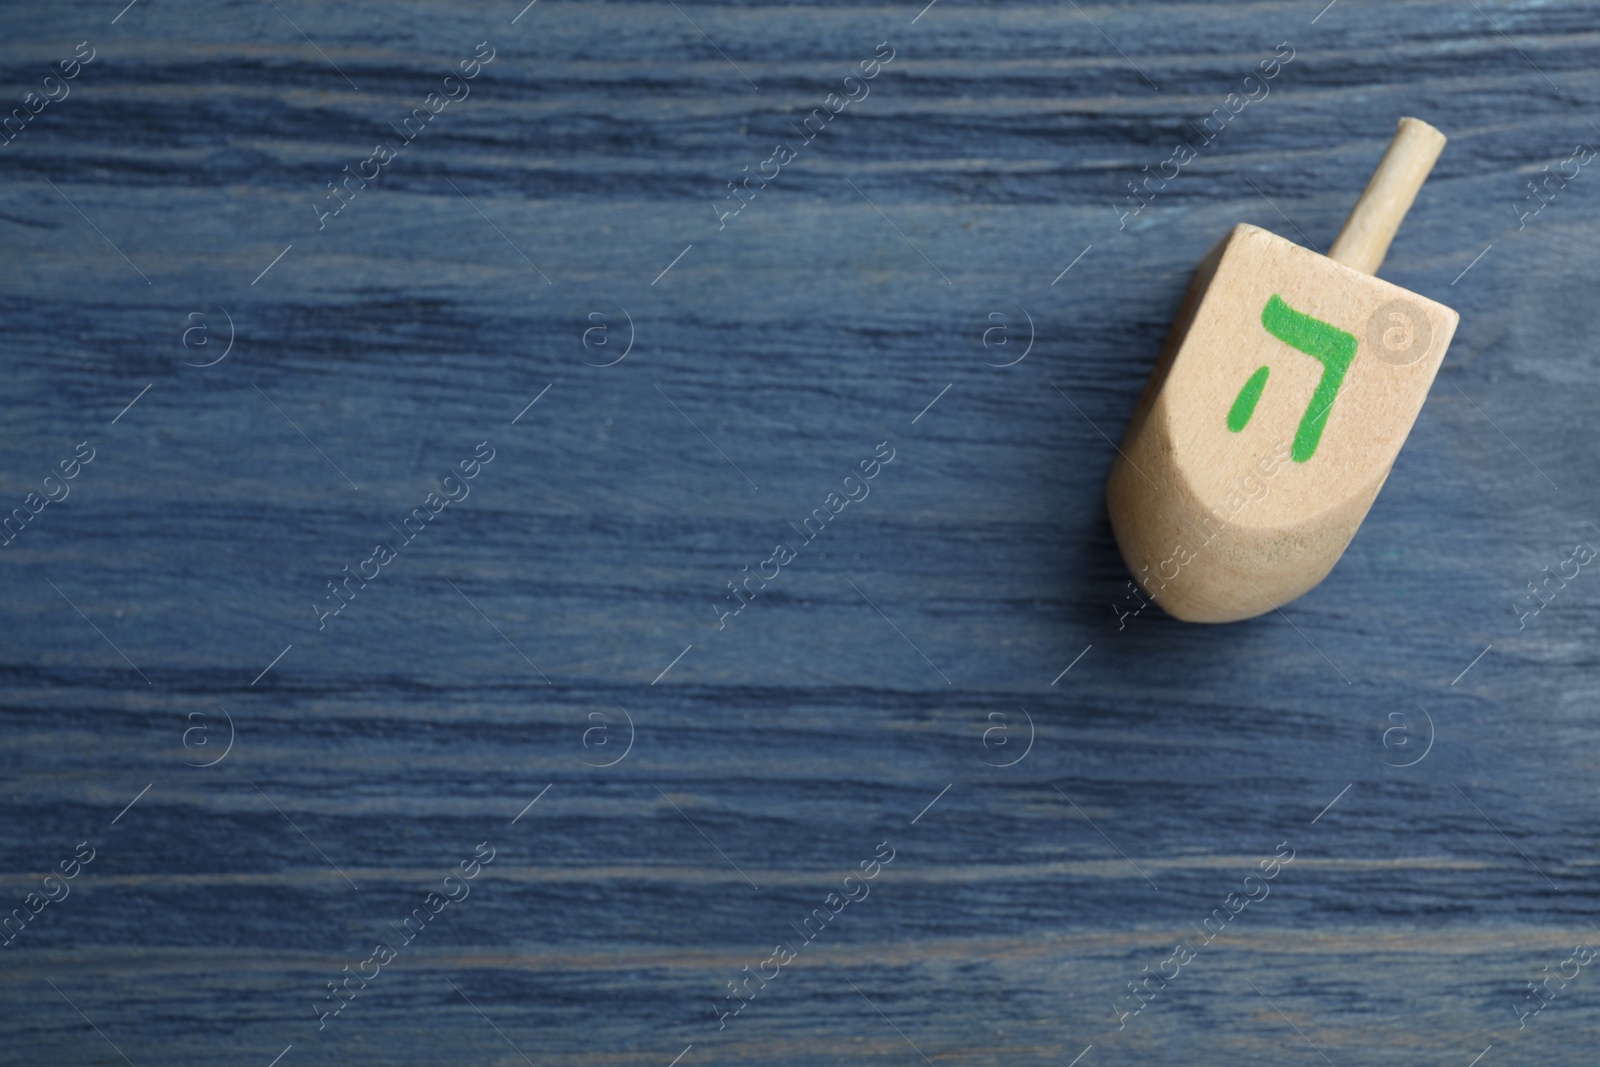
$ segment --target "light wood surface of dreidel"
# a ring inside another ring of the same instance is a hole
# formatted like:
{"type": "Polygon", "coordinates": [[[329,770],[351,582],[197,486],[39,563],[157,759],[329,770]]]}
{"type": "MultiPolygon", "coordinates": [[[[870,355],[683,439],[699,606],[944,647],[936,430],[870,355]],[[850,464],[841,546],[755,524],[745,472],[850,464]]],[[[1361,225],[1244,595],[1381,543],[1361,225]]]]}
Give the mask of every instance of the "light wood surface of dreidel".
{"type": "Polygon", "coordinates": [[[1188,622],[1228,622],[1263,614],[1307,592],[1330,572],[1368,512],[1419,412],[1459,320],[1455,310],[1372,276],[1444,144],[1444,135],[1418,119],[1406,117],[1327,257],[1252,225],[1239,224],[1201,261],[1160,359],[1128,426],[1107,486],[1108,510],[1119,547],[1132,574],[1164,611],[1188,622]]]}

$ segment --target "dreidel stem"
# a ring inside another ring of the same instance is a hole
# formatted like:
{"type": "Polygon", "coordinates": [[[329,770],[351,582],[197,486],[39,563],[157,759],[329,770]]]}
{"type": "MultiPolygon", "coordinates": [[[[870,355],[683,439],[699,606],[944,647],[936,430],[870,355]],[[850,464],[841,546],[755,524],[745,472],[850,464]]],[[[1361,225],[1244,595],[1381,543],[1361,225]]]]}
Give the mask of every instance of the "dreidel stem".
{"type": "Polygon", "coordinates": [[[1424,121],[1409,116],[1400,119],[1396,133],[1363,192],[1345,222],[1327,257],[1366,274],[1374,274],[1382,263],[1392,240],[1420,188],[1430,173],[1447,140],[1441,132],[1424,121]]]}

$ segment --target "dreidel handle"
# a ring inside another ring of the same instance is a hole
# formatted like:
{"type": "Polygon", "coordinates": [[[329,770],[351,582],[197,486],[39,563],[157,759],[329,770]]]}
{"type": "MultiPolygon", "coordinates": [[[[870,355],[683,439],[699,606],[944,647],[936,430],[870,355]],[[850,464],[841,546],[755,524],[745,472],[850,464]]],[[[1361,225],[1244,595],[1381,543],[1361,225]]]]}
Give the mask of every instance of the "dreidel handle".
{"type": "Polygon", "coordinates": [[[1375,274],[1384,259],[1390,244],[1421,186],[1427,178],[1447,140],[1441,132],[1424,121],[1404,116],[1399,122],[1396,134],[1328,253],[1328,258],[1368,274],[1375,274]]]}

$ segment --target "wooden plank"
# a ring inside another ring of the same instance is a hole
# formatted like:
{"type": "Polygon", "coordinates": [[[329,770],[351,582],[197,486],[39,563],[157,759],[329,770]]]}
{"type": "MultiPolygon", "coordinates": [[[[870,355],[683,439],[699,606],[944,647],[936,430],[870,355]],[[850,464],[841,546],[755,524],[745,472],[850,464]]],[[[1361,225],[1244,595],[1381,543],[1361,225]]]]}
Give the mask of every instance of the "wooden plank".
{"type": "Polygon", "coordinates": [[[1532,616],[1527,588],[1595,538],[1593,288],[1600,209],[1587,167],[1532,202],[1527,184],[1595,143],[1596,37],[1587,4],[795,5],[522,4],[319,7],[56,4],[7,14],[9,107],[87,39],[96,56],[1,152],[6,288],[0,487],[14,508],[85,441],[95,457],[6,547],[0,880],[15,908],[84,840],[96,855],[0,956],[0,1063],[678,1063],[1305,1063],[1576,1062],[1600,1025],[1587,969],[1518,1030],[1527,984],[1594,942],[1592,578],[1574,577],[1532,616]],[[1327,247],[1402,113],[1434,123],[1451,138],[1381,274],[1461,311],[1460,331],[1384,493],[1331,577],[1281,614],[1222,628],[1133,613],[1101,498],[1118,439],[1197,259],[1236,221],[1327,247]],[[496,857],[319,1032],[330,982],[359,967],[482,841],[496,857]],[[325,184],[362,162],[486,40],[495,58],[333,217],[325,184]],[[1136,1016],[1128,985],[1165,961],[1285,841],[1296,857],[1136,1016]],[[1241,108],[1136,216],[1126,183],[1155,172],[1283,41],[1294,50],[1266,97],[1241,108]],[[896,857],[734,1017],[727,984],[758,970],[883,842],[896,857]],[[894,58],[810,141],[797,127],[884,43],[894,58]],[[494,457],[408,541],[398,529],[484,441],[494,457]],[[736,617],[722,597],[783,542],[800,550],[736,617]],[[759,170],[780,140],[798,151],[733,218],[727,183],[759,170]],[[336,616],[326,583],[403,541],[336,616]],[[895,457],[835,515],[827,502],[881,445],[895,457]]]}

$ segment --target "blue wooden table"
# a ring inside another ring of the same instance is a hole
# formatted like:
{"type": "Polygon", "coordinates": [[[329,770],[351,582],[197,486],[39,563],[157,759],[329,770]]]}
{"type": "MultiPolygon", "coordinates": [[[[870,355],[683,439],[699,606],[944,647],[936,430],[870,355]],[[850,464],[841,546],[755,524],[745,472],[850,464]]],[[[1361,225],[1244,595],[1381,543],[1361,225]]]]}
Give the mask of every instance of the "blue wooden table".
{"type": "Polygon", "coordinates": [[[1600,50],[1592,4],[1451,0],[1087,5],[612,3],[310,5],[303,0],[103,0],[6,7],[0,163],[3,581],[0,1064],[621,1064],[1592,1064],[1600,1023],[1596,680],[1600,578],[1575,560],[1600,540],[1596,452],[1600,50]],[[1461,311],[1460,332],[1367,525],[1325,583],[1281,612],[1227,627],[1185,626],[1132,598],[1101,499],[1110,460],[1197,259],[1238,220],[1325,249],[1403,114],[1422,116],[1452,138],[1393,246],[1382,276],[1461,311]],[[1181,142],[1195,157],[1149,193],[1181,142]]]}

